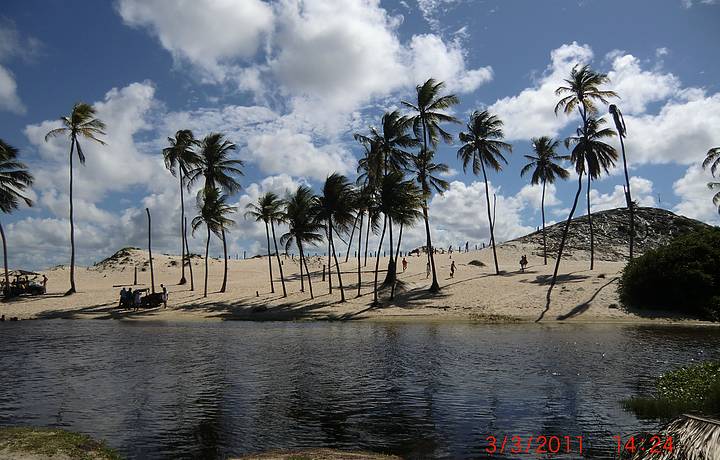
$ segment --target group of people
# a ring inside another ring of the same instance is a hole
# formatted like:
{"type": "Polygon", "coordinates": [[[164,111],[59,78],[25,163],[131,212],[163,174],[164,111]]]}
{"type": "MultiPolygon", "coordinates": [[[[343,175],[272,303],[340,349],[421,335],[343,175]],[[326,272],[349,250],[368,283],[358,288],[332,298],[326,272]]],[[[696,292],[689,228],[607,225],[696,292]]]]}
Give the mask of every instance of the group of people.
{"type": "MultiPolygon", "coordinates": [[[[120,292],[119,308],[120,307],[139,309],[142,305],[143,293],[148,291],[148,288],[139,289],[125,288],[123,287],[120,292]]],[[[167,308],[168,294],[167,288],[161,283],[162,293],[162,302],[165,308],[167,308]]]]}

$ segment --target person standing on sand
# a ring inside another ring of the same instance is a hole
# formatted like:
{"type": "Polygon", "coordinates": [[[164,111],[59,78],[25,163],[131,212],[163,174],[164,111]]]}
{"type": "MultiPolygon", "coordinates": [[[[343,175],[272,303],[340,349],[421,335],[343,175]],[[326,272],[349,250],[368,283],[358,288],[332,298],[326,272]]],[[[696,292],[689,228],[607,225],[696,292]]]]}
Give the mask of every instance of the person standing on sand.
{"type": "Polygon", "coordinates": [[[46,288],[48,279],[46,275],[43,274],[43,279],[42,283],[43,293],[44,295],[46,292],[46,288]]]}
{"type": "Polygon", "coordinates": [[[166,287],[162,284],[161,283],[162,293],[162,299],[164,306],[164,308],[167,308],[168,293],[166,287]]]}
{"type": "Polygon", "coordinates": [[[403,272],[405,272],[407,268],[408,264],[408,263],[405,257],[403,257],[402,262],[403,272]]]}
{"type": "Polygon", "coordinates": [[[426,279],[428,279],[430,275],[431,271],[431,265],[429,261],[428,260],[426,267],[426,279]]]}
{"type": "Polygon", "coordinates": [[[450,271],[450,278],[454,278],[454,274],[456,269],[455,261],[454,260],[451,264],[450,271]]]}
{"type": "Polygon", "coordinates": [[[525,266],[528,265],[528,261],[526,255],[522,255],[520,260],[521,272],[524,272],[525,266]]]}

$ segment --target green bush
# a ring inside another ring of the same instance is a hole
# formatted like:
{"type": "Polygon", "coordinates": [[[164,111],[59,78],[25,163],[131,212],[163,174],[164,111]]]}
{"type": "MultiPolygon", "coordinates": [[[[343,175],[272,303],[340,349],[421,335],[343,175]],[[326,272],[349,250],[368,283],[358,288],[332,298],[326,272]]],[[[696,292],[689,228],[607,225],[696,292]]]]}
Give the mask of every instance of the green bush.
{"type": "Polygon", "coordinates": [[[656,393],[651,397],[638,397],[623,401],[622,405],[627,409],[632,411],[642,418],[664,418],[668,419],[684,413],[700,413],[704,415],[715,416],[720,415],[720,362],[705,362],[670,372],[660,377],[656,382],[656,393]]]}
{"type": "Polygon", "coordinates": [[[620,298],[625,306],[643,309],[664,309],[698,316],[713,320],[720,320],[720,228],[711,228],[688,233],[674,240],[666,246],[650,251],[628,263],[621,276],[619,287],[620,298]]]}

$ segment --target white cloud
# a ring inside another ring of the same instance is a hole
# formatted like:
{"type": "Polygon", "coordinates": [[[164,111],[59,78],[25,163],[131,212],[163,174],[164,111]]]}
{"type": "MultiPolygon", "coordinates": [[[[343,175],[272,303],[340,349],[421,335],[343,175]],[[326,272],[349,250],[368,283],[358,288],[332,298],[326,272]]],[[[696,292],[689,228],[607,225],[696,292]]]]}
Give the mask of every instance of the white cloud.
{"type": "Polygon", "coordinates": [[[610,87],[622,98],[617,103],[625,114],[643,113],[649,103],[664,100],[677,92],[681,86],[678,78],[670,73],[664,74],[659,72],[645,71],[641,69],[639,60],[633,55],[627,54],[614,57],[612,64],[612,70],[607,74],[611,81],[610,87]]]}
{"type": "Polygon", "coordinates": [[[689,167],[683,176],[673,183],[673,189],[675,194],[680,198],[680,202],[674,207],[673,211],[679,214],[717,225],[720,225],[720,216],[717,208],[712,201],[713,196],[717,191],[710,190],[707,186],[708,181],[718,182],[717,178],[713,179],[709,171],[703,169],[697,164],[689,167]]]}
{"type": "MultiPolygon", "coordinates": [[[[617,208],[626,207],[625,193],[623,185],[615,185],[613,189],[610,193],[601,193],[595,188],[591,189],[590,198],[591,196],[591,208],[593,212],[617,208]]],[[[656,206],[653,189],[653,182],[645,178],[633,176],[630,179],[631,192],[633,201],[637,202],[639,206],[646,207],[656,206]]]]}
{"type": "Polygon", "coordinates": [[[681,0],[682,3],[685,8],[689,8],[696,4],[710,5],[717,4],[719,0],[681,0]]]}
{"type": "Polygon", "coordinates": [[[554,110],[558,97],[554,94],[557,87],[563,84],[563,79],[567,77],[574,65],[587,63],[592,59],[593,53],[590,47],[574,42],[570,44],[565,44],[551,52],[551,63],[536,84],[523,90],[517,96],[509,96],[498,100],[490,106],[489,110],[499,116],[504,122],[505,135],[508,140],[527,139],[544,135],[557,136],[559,132],[568,122],[568,118],[561,113],[556,116],[554,110]]]}
{"type": "Polygon", "coordinates": [[[21,101],[17,93],[17,84],[12,74],[2,66],[0,66],[0,110],[4,110],[20,114],[26,113],[26,109],[21,101]]]}
{"type": "Polygon", "coordinates": [[[237,60],[251,57],[258,51],[264,36],[271,32],[273,24],[273,12],[270,5],[260,0],[154,0],[150,1],[134,0],[119,0],[118,11],[127,25],[138,27],[146,27],[156,36],[164,48],[171,52],[176,60],[187,60],[205,71],[209,76],[217,81],[223,81],[228,71],[227,64],[232,64],[237,60]]]}

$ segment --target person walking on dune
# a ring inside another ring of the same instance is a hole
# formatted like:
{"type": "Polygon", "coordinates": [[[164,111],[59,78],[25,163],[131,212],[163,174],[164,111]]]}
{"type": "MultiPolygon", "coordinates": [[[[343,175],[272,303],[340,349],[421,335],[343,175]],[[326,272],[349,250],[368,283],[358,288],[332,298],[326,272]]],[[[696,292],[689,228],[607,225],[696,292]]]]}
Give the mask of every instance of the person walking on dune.
{"type": "Polygon", "coordinates": [[[428,279],[430,275],[431,271],[431,265],[429,261],[428,260],[426,267],[426,279],[428,279]]]}
{"type": "Polygon", "coordinates": [[[408,263],[405,257],[403,257],[402,262],[403,273],[404,272],[405,272],[407,268],[408,264],[408,263]]]}
{"type": "Polygon", "coordinates": [[[454,278],[454,274],[456,270],[455,260],[454,262],[454,259],[452,263],[451,262],[450,273],[450,277],[451,279],[454,278]]]}

